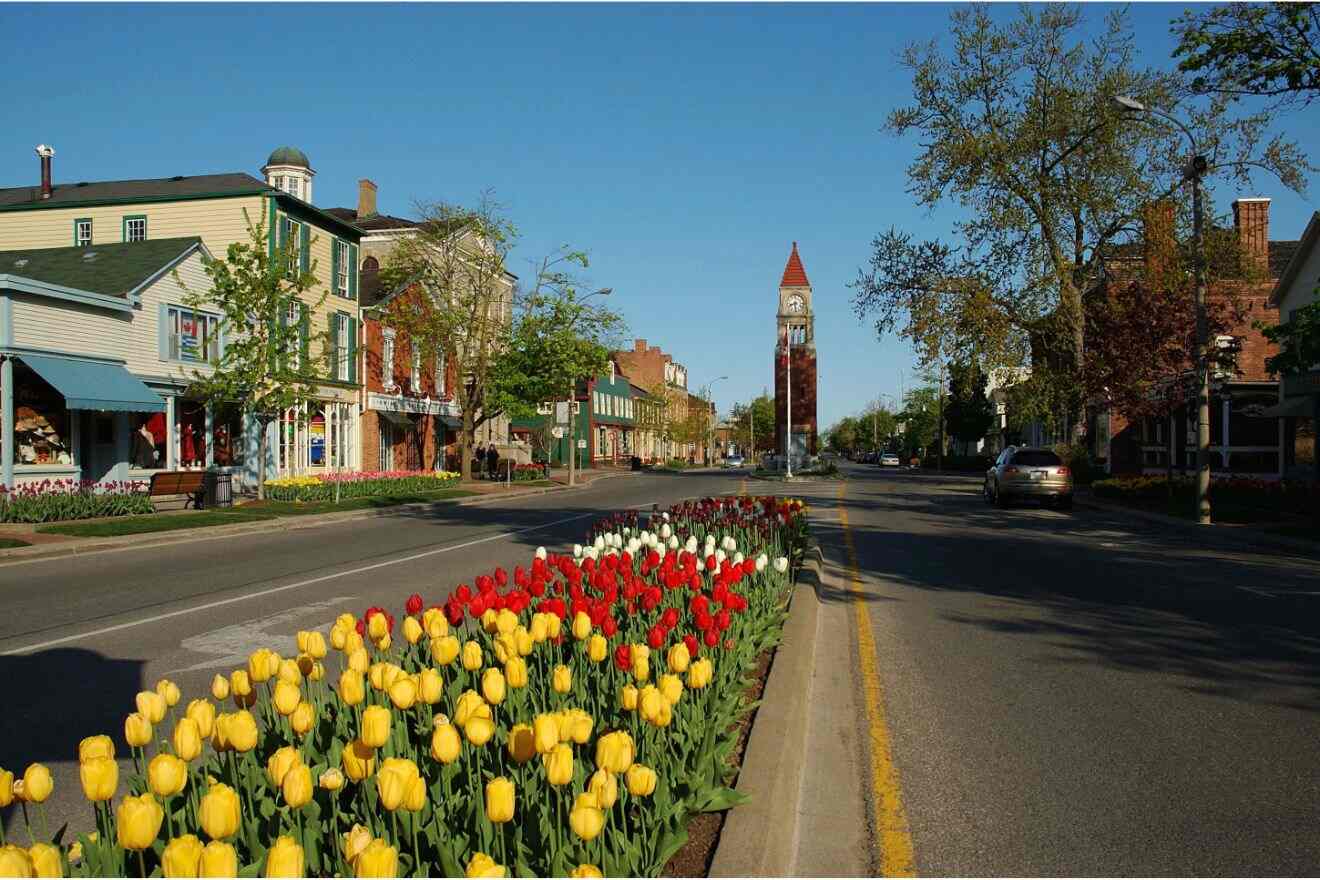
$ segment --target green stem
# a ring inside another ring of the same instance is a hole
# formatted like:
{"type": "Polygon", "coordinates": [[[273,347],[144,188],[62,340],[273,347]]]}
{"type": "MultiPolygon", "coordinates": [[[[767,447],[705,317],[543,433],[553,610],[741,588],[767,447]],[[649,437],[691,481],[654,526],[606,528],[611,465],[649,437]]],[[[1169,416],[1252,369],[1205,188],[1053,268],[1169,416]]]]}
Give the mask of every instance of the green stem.
{"type": "Polygon", "coordinates": [[[146,878],[147,874],[145,864],[144,850],[138,850],[138,857],[141,877],[146,878]]]}

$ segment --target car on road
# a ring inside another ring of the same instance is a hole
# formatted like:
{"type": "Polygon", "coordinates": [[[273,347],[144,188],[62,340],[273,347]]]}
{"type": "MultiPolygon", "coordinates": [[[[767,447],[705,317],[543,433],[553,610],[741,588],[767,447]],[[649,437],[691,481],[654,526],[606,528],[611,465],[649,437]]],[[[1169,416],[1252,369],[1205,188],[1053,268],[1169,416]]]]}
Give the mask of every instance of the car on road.
{"type": "Polygon", "coordinates": [[[891,453],[884,453],[880,459],[880,465],[883,467],[899,467],[901,462],[897,454],[891,453]]]}
{"type": "Polygon", "coordinates": [[[740,468],[744,466],[745,460],[743,456],[738,454],[725,456],[723,460],[723,466],[726,468],[740,468]]]}
{"type": "Polygon", "coordinates": [[[1074,486],[1071,471],[1054,451],[1046,448],[1008,446],[986,473],[983,490],[985,500],[1002,508],[1017,500],[1033,499],[1052,504],[1062,509],[1070,509],[1073,502],[1074,486]]]}

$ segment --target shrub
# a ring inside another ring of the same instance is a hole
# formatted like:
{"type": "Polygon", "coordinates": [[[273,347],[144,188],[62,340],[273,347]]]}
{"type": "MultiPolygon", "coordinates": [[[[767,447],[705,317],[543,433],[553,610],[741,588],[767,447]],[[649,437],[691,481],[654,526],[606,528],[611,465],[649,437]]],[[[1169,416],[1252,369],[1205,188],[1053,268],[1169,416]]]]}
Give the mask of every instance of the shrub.
{"type": "MultiPolygon", "coordinates": [[[[1301,481],[1271,481],[1247,478],[1230,477],[1211,479],[1211,503],[1218,502],[1305,516],[1320,516],[1320,484],[1301,481]]],[[[1098,496],[1126,502],[1158,503],[1168,498],[1169,484],[1165,476],[1125,476],[1099,480],[1092,484],[1092,491],[1098,496]]],[[[1194,477],[1178,476],[1173,479],[1173,494],[1176,500],[1190,502],[1196,490],[1194,477]]]]}
{"type": "Polygon", "coordinates": [[[442,471],[400,471],[380,472],[364,471],[343,474],[307,475],[278,478],[266,481],[266,494],[271,500],[303,502],[335,500],[338,487],[338,498],[343,499],[385,495],[433,492],[456,485],[461,476],[457,473],[442,471]]]}
{"type": "Polygon", "coordinates": [[[150,513],[154,511],[145,483],[113,481],[102,483],[85,480],[45,480],[38,483],[21,484],[11,489],[0,486],[0,522],[17,523],[37,523],[150,513]]]}
{"type": "Polygon", "coordinates": [[[519,464],[514,467],[512,471],[511,478],[512,482],[529,482],[544,479],[546,475],[545,471],[542,465],[538,463],[531,464],[519,464]]]}
{"type": "Polygon", "coordinates": [[[1092,459],[1089,451],[1085,446],[1060,443],[1053,447],[1055,452],[1071,470],[1075,485],[1090,485],[1098,472],[1102,472],[1096,466],[1092,459]]]}

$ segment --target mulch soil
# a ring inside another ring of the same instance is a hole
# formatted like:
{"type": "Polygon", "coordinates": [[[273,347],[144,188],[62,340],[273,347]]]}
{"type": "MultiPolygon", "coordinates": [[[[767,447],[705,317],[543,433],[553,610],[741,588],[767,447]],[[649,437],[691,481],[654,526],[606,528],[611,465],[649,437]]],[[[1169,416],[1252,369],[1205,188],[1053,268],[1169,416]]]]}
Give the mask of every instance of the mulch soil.
{"type": "MultiPolygon", "coordinates": [[[[661,877],[705,877],[708,873],[717,847],[727,811],[699,814],[688,823],[688,842],[669,860],[660,874],[661,877]]],[[[774,647],[763,652],[758,658],[754,675],[746,691],[748,701],[755,702],[762,696],[774,655],[774,647]]],[[[731,762],[735,769],[729,785],[736,786],[737,771],[740,767],[750,731],[757,713],[753,711],[746,714],[740,723],[737,743],[731,756],[731,762]]]]}

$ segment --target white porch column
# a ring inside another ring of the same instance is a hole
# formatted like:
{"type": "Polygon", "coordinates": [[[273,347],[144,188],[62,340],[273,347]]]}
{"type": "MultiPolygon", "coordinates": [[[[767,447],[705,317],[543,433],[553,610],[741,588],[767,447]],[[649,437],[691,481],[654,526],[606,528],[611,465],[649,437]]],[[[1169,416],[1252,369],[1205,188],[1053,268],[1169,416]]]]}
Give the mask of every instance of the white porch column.
{"type": "Polygon", "coordinates": [[[209,468],[214,465],[214,450],[213,446],[214,434],[214,415],[212,407],[209,403],[205,404],[204,429],[204,436],[203,441],[205,452],[204,465],[209,468]]]}
{"type": "Polygon", "coordinates": [[[14,376],[12,356],[5,356],[0,364],[0,454],[3,458],[2,481],[5,488],[12,488],[14,484],[14,458],[15,454],[14,441],[14,376]]]}
{"type": "Polygon", "coordinates": [[[165,397],[166,408],[165,415],[167,424],[166,429],[167,438],[165,466],[167,470],[176,470],[179,454],[179,434],[176,422],[176,396],[168,393],[165,397]]]}
{"type": "Polygon", "coordinates": [[[1222,401],[1222,434],[1221,457],[1222,465],[1225,470],[1229,469],[1230,425],[1231,400],[1226,396],[1222,401]]]}

